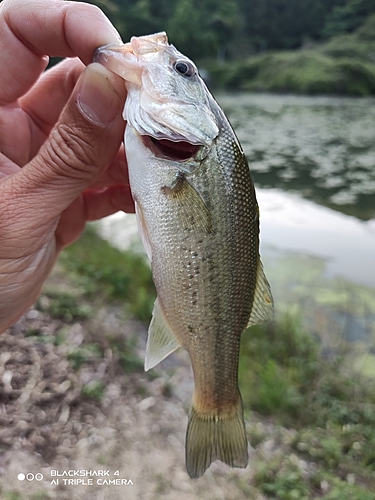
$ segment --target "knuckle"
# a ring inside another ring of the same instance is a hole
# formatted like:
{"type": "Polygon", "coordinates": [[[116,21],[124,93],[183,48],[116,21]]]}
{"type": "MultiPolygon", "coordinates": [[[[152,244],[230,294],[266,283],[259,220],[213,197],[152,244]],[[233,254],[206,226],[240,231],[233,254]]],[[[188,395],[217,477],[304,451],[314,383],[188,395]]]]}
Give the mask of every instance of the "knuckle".
{"type": "Polygon", "coordinates": [[[54,129],[45,148],[45,153],[47,156],[47,164],[60,176],[64,176],[71,178],[85,180],[91,178],[98,160],[98,156],[95,147],[95,140],[91,141],[87,140],[84,136],[79,134],[79,129],[77,131],[65,124],[61,124],[54,129]]]}

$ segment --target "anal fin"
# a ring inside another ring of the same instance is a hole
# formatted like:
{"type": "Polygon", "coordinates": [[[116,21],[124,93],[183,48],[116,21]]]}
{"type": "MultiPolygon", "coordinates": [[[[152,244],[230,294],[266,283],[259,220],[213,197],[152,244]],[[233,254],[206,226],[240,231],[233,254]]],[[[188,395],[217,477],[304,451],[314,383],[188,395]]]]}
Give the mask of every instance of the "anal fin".
{"type": "Polygon", "coordinates": [[[172,331],[163,313],[158,299],[156,299],[154,306],[153,313],[148,332],[148,336],[146,348],[145,371],[147,371],[152,368],[174,351],[181,346],[172,331]]]}

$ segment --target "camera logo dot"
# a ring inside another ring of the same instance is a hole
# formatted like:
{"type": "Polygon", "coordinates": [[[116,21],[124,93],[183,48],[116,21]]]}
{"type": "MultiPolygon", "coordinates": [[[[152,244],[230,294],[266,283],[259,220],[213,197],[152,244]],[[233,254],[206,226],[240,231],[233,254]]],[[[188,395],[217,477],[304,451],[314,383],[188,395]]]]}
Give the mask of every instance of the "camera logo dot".
{"type": "Polygon", "coordinates": [[[43,474],[39,473],[36,473],[35,475],[32,473],[27,473],[26,475],[23,473],[19,473],[17,476],[18,480],[20,481],[24,481],[25,479],[28,481],[33,481],[34,479],[38,481],[41,481],[43,478],[43,474]]]}

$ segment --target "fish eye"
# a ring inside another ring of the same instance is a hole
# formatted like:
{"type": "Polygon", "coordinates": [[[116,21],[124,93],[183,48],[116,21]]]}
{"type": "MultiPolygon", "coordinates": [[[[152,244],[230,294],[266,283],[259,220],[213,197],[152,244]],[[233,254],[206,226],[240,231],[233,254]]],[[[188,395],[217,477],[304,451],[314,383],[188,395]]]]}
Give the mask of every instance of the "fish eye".
{"type": "Polygon", "coordinates": [[[180,60],[181,61],[176,61],[173,66],[176,71],[180,74],[185,77],[191,77],[195,75],[196,71],[194,66],[190,63],[189,62],[180,60]]]}

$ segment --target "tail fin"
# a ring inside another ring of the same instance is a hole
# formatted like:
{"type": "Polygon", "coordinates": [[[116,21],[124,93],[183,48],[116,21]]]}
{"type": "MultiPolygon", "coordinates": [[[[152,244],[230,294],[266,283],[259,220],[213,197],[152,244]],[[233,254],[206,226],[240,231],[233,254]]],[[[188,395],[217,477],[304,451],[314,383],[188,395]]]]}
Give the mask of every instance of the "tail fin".
{"type": "Polygon", "coordinates": [[[215,415],[199,415],[193,407],[190,414],[186,438],[186,466],[188,474],[192,478],[196,478],[201,476],[213,461],[218,459],[233,467],[245,468],[248,462],[247,441],[243,416],[242,402],[240,401],[234,412],[228,415],[217,416],[215,415]]]}

